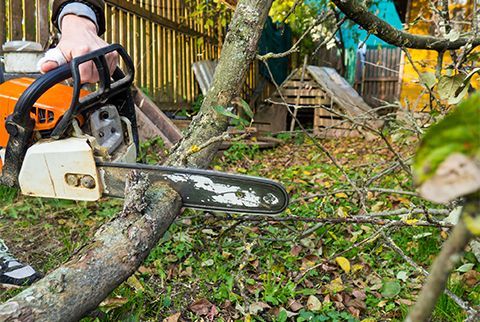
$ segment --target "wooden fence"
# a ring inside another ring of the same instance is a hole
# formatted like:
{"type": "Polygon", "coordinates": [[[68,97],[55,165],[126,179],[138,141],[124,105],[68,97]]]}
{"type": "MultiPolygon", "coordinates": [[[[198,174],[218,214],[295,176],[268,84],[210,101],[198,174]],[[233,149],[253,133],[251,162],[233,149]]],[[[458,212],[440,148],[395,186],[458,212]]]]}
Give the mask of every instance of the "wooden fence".
{"type": "Polygon", "coordinates": [[[0,40],[1,44],[8,40],[27,40],[36,41],[44,45],[47,43],[49,36],[49,0],[0,0],[0,40]]]}
{"type": "Polygon", "coordinates": [[[384,48],[380,49],[371,49],[367,50],[363,58],[361,53],[357,53],[357,62],[355,84],[355,88],[368,104],[374,107],[382,105],[386,102],[393,102],[399,99],[401,87],[400,76],[402,72],[402,53],[400,48],[384,48]]]}
{"type": "MultiPolygon", "coordinates": [[[[106,27],[105,40],[110,43],[121,43],[132,57],[136,67],[136,84],[150,95],[163,110],[178,110],[182,108],[188,108],[200,92],[191,68],[194,61],[218,59],[225,31],[221,24],[215,22],[215,28],[205,28],[205,20],[200,17],[193,18],[192,14],[196,5],[204,0],[106,0],[106,27]]],[[[0,0],[0,40],[2,44],[8,40],[34,40],[45,46],[52,32],[49,20],[49,0],[0,0]]],[[[251,66],[243,91],[247,97],[256,87],[258,75],[258,68],[251,66]]]]}

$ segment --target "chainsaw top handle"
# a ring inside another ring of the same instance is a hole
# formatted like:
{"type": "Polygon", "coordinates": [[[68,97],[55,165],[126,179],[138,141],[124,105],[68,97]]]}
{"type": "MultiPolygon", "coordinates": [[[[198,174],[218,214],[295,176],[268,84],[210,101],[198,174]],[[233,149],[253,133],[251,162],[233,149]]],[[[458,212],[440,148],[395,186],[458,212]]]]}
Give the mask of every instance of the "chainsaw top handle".
{"type": "Polygon", "coordinates": [[[29,122],[31,109],[37,100],[49,89],[55,85],[71,77],[73,78],[73,95],[70,107],[51,133],[52,138],[57,139],[63,134],[72,121],[74,117],[96,104],[105,103],[110,97],[130,88],[134,77],[134,67],[131,59],[123,47],[117,44],[115,44],[102,48],[82,56],[74,58],[69,64],[62,65],[40,77],[20,96],[10,120],[7,120],[7,131],[11,120],[19,126],[24,126],[29,122]],[[80,65],[93,60],[99,75],[98,90],[84,97],[80,98],[81,82],[79,69],[80,65]],[[127,70],[126,75],[117,67],[112,76],[115,81],[112,83],[108,66],[105,56],[115,50],[126,64],[127,70]]]}
{"type": "MultiPolygon", "coordinates": [[[[5,154],[5,163],[2,169],[2,183],[12,186],[17,185],[17,179],[27,148],[30,143],[35,124],[30,115],[33,106],[40,97],[53,86],[69,78],[73,78],[73,95],[70,106],[51,133],[52,138],[57,139],[61,137],[77,115],[98,104],[103,104],[112,98],[124,92],[126,96],[121,99],[128,104],[120,112],[133,120],[132,125],[136,126],[134,105],[130,90],[134,77],[134,66],[130,57],[122,46],[118,44],[113,44],[79,57],[74,58],[70,63],[60,66],[35,80],[22,94],[16,103],[13,114],[8,116],[5,125],[10,137],[5,154]],[[99,74],[98,90],[80,98],[81,83],[79,66],[91,60],[94,64],[99,74]],[[110,76],[110,72],[105,55],[116,51],[126,66],[125,74],[117,67],[112,75],[113,83],[110,76]]],[[[133,139],[138,142],[138,137],[133,139]]]]}

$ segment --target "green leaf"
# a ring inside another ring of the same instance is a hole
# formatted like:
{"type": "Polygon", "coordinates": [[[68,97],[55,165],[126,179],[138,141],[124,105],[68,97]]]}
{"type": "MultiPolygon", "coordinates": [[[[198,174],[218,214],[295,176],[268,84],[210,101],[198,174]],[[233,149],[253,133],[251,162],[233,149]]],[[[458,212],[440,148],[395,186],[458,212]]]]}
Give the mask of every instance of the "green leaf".
{"type": "Polygon", "coordinates": [[[250,119],[253,119],[254,115],[254,114],[247,102],[241,98],[240,97],[240,102],[242,107],[244,111],[250,119]]]}
{"type": "Polygon", "coordinates": [[[403,271],[399,271],[396,276],[396,278],[403,281],[404,282],[406,282],[408,278],[408,276],[407,272],[403,271]]]}
{"type": "Polygon", "coordinates": [[[382,296],[388,298],[392,298],[399,294],[401,290],[401,286],[399,282],[397,281],[388,281],[383,284],[383,285],[381,293],[382,296]]]}
{"type": "Polygon", "coordinates": [[[457,90],[456,96],[452,97],[448,99],[448,104],[455,105],[461,102],[461,101],[467,94],[470,87],[470,84],[465,84],[467,85],[463,85],[458,89],[457,90]]]}
{"type": "Polygon", "coordinates": [[[213,108],[216,112],[220,114],[234,119],[239,120],[241,119],[238,115],[234,114],[231,112],[227,110],[222,106],[214,106],[213,108]]]}
{"type": "Polygon", "coordinates": [[[424,136],[414,159],[413,168],[415,177],[417,184],[422,184],[432,176],[436,171],[439,165],[453,153],[458,153],[463,154],[469,157],[480,159],[480,125],[480,94],[476,94],[466,100],[448,114],[439,122],[431,126],[424,136]]]}
{"type": "Polygon", "coordinates": [[[459,268],[458,267],[456,271],[463,273],[470,271],[474,266],[474,264],[472,263],[462,264],[459,268]]]}
{"type": "Polygon", "coordinates": [[[436,79],[435,74],[434,74],[430,72],[426,72],[421,74],[420,75],[420,79],[421,83],[425,85],[427,88],[431,89],[435,86],[436,82],[436,79]]]}
{"type": "Polygon", "coordinates": [[[278,315],[277,317],[277,321],[282,322],[283,322],[287,321],[288,317],[287,312],[285,310],[281,310],[278,315]]]}
{"type": "Polygon", "coordinates": [[[437,88],[439,95],[442,100],[447,100],[452,99],[458,96],[457,91],[462,87],[465,78],[463,75],[457,74],[458,75],[450,76],[442,75],[439,80],[437,88]]]}

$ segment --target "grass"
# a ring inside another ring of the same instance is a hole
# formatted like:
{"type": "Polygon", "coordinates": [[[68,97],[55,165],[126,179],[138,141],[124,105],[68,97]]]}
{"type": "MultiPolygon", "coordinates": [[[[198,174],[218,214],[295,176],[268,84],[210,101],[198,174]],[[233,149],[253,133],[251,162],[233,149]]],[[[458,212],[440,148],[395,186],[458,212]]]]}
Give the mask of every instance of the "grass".
{"type": "MultiPolygon", "coordinates": [[[[264,220],[239,222],[225,219],[221,214],[209,215],[199,211],[188,210],[172,226],[136,273],[113,292],[99,308],[104,314],[97,320],[154,321],[170,317],[174,321],[179,312],[183,320],[248,321],[400,321],[405,317],[425,279],[379,239],[345,251],[360,241],[372,236],[378,228],[368,224],[338,225],[325,224],[306,237],[301,234],[313,225],[301,221],[277,222],[264,220]],[[339,254],[349,261],[349,273],[335,261],[339,254]]],[[[17,191],[1,187],[0,234],[19,257],[45,273],[63,262],[92,236],[97,227],[114,216],[122,206],[119,201],[106,200],[100,203],[90,203],[41,199],[19,196],[17,191]]],[[[237,143],[213,164],[216,170],[258,175],[282,181],[293,199],[320,192],[351,189],[340,171],[306,139],[292,139],[277,149],[263,151],[237,143]]],[[[341,142],[331,141],[322,142],[335,156],[353,180],[371,176],[393,157],[381,144],[348,139],[341,142]]],[[[422,266],[428,268],[447,234],[438,229],[411,226],[386,231],[404,252],[422,266]]],[[[348,191],[293,203],[283,215],[310,217],[355,216],[360,210],[355,194],[348,191]]],[[[453,292],[475,305],[480,305],[480,287],[477,281],[478,262],[469,250],[462,263],[473,263],[475,267],[468,273],[454,272],[449,284],[453,292]]],[[[369,193],[366,203],[369,211],[381,211],[419,205],[423,201],[410,196],[369,193]]],[[[434,321],[460,321],[466,317],[463,311],[446,296],[442,296],[435,310],[434,321]]],[[[405,173],[397,171],[377,181],[375,186],[394,189],[411,189],[413,183],[405,173]]],[[[153,162],[158,158],[150,155],[155,144],[149,144],[144,157],[153,162]]],[[[3,301],[18,292],[10,290],[2,293],[0,297],[3,301]]],[[[411,146],[398,146],[406,154],[411,146]]],[[[95,320],[88,317],[84,321],[95,320]]]]}

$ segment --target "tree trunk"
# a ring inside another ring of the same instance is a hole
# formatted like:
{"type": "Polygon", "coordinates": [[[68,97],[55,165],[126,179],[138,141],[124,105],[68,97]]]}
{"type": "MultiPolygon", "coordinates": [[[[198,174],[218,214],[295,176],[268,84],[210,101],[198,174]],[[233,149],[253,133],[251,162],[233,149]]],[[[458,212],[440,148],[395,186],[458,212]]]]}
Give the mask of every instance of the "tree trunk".
{"type": "MultiPolygon", "coordinates": [[[[127,185],[128,193],[123,211],[113,220],[103,225],[96,233],[93,239],[73,256],[68,262],[51,272],[41,280],[8,301],[0,305],[0,321],[76,321],[93,309],[119,285],[134,273],[179,213],[181,208],[181,201],[178,194],[167,186],[151,186],[143,175],[137,173],[132,175],[127,185]]],[[[166,163],[172,165],[186,165],[194,167],[204,167],[208,165],[217,150],[218,144],[214,144],[194,154],[190,153],[192,146],[199,146],[212,137],[221,135],[228,126],[228,119],[212,110],[215,105],[227,106],[238,93],[243,83],[250,64],[256,53],[257,43],[264,25],[272,0],[240,0],[237,7],[223,46],[221,57],[215,73],[213,84],[204,101],[199,115],[192,123],[185,137],[174,149],[166,163]]]]}
{"type": "Polygon", "coordinates": [[[213,83],[201,107],[201,112],[192,122],[185,137],[173,150],[166,164],[177,166],[204,167],[209,164],[221,142],[216,143],[186,158],[186,154],[192,146],[200,146],[210,138],[220,136],[226,129],[228,125],[228,118],[211,109],[216,106],[227,107],[238,94],[244,81],[251,62],[255,56],[258,42],[271,5],[272,0],[245,0],[238,3],[223,46],[219,63],[215,71],[213,83]]]}

